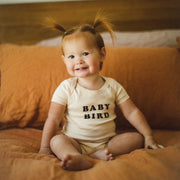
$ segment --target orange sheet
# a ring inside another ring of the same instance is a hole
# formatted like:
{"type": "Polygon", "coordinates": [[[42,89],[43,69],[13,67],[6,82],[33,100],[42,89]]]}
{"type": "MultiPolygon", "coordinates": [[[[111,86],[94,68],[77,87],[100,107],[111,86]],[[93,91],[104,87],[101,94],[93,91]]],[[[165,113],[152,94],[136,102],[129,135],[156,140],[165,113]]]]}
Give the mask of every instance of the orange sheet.
{"type": "Polygon", "coordinates": [[[154,130],[154,134],[157,141],[167,147],[165,149],[151,150],[140,149],[124,155],[118,156],[115,160],[107,162],[86,157],[95,164],[92,168],[84,171],[72,172],[64,170],[60,167],[60,161],[53,155],[43,155],[37,153],[39,148],[42,130],[27,128],[24,129],[16,129],[0,130],[0,179],[4,180],[15,179],[19,180],[23,179],[40,180],[50,180],[54,179],[69,180],[130,180],[134,179],[145,180],[151,179],[152,180],[170,180],[168,179],[176,180],[180,180],[180,131],[158,130],[154,130]]]}

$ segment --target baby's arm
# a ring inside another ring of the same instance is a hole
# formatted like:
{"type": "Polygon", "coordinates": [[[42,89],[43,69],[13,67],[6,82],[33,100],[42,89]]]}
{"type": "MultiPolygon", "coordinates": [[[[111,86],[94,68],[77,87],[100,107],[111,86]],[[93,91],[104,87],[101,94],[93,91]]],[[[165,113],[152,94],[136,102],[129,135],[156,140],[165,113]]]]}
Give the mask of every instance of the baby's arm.
{"type": "Polygon", "coordinates": [[[128,121],[144,136],[145,140],[145,148],[155,149],[160,148],[164,147],[158,144],[157,144],[153,137],[152,131],[143,114],[135,105],[129,98],[128,100],[119,105],[120,109],[121,109],[123,114],[128,121]]]}
{"type": "Polygon", "coordinates": [[[65,108],[65,106],[52,102],[50,106],[49,112],[48,114],[48,118],[46,120],[43,130],[41,144],[39,152],[40,153],[50,154],[50,141],[51,139],[55,134],[59,127],[59,125],[63,119],[65,108]]]}

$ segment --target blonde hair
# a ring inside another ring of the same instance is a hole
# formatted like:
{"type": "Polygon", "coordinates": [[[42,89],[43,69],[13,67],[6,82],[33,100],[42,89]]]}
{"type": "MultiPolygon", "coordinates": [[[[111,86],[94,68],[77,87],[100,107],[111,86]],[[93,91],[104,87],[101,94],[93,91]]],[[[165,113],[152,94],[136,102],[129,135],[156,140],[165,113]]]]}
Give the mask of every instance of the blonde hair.
{"type": "Polygon", "coordinates": [[[67,36],[72,34],[76,32],[89,32],[95,36],[96,43],[99,50],[105,46],[104,43],[104,41],[102,37],[98,31],[97,29],[98,27],[102,27],[109,32],[110,35],[113,43],[114,45],[114,34],[112,29],[112,25],[107,19],[107,18],[100,13],[97,13],[96,18],[95,16],[94,22],[91,26],[91,24],[81,24],[72,28],[67,30],[62,26],[59,24],[55,22],[53,22],[53,26],[52,26],[54,29],[59,31],[63,33],[62,41],[66,36],[67,36]]]}

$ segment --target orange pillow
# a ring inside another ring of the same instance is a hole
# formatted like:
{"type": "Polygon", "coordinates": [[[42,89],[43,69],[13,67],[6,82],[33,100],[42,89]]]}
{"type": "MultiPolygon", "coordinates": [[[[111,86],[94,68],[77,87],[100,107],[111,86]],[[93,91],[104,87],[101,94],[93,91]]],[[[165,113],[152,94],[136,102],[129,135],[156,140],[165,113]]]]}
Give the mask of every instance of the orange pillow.
{"type": "MultiPolygon", "coordinates": [[[[116,79],[125,87],[131,98],[144,114],[152,128],[165,129],[180,129],[180,53],[177,48],[163,47],[156,47],[152,48],[146,47],[116,47],[108,49],[106,60],[103,69],[103,73],[116,79]]],[[[118,128],[125,127],[131,127],[123,118],[121,121],[118,121],[118,128]]],[[[120,112],[121,111],[117,111],[120,119],[122,116],[120,112]]]]}
{"type": "Polygon", "coordinates": [[[27,46],[5,45],[0,45],[0,58],[1,80],[0,103],[0,128],[19,127],[24,127],[28,126],[33,127],[42,127],[45,120],[46,120],[51,98],[54,91],[60,82],[64,79],[68,77],[68,74],[66,73],[64,64],[61,58],[60,47],[49,47],[27,46]]]}
{"type": "MultiPolygon", "coordinates": [[[[42,128],[45,120],[46,120],[51,98],[54,91],[61,81],[69,77],[66,71],[65,66],[61,57],[60,47],[21,46],[15,45],[5,44],[0,46],[0,70],[1,74],[0,95],[0,129],[14,127],[29,127],[42,128]]],[[[176,48],[170,48],[166,47],[160,48],[118,47],[107,47],[107,56],[103,66],[102,74],[105,76],[112,77],[119,81],[124,86],[134,102],[142,111],[145,115],[150,125],[154,128],[180,129],[180,54],[176,48]]],[[[130,126],[118,110],[118,128],[128,128],[130,126]]]]}

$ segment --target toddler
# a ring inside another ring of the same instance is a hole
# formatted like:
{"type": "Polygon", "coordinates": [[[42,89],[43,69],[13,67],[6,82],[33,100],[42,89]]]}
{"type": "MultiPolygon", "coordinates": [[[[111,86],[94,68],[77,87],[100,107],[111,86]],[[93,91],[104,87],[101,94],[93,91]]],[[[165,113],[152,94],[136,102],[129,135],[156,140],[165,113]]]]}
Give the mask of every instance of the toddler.
{"type": "Polygon", "coordinates": [[[67,31],[61,26],[57,24],[53,24],[55,28],[63,32],[62,49],[63,59],[69,74],[73,77],[64,81],[58,86],[53,95],[47,119],[44,126],[40,150],[39,153],[51,154],[51,150],[61,161],[61,167],[68,170],[84,170],[92,167],[92,163],[83,155],[89,155],[90,157],[106,161],[113,160],[115,156],[133,151],[144,146],[151,149],[162,148],[162,146],[157,144],[153,137],[151,128],[149,126],[144,116],[131,100],[126,91],[118,82],[111,78],[101,76],[99,73],[102,67],[106,54],[106,52],[103,40],[100,34],[96,30],[98,26],[102,26],[110,32],[112,38],[113,36],[113,32],[109,23],[105,20],[97,16],[95,19],[94,25],[82,24],[67,31]],[[115,124],[114,120],[116,116],[114,111],[115,105],[119,106],[124,116],[137,130],[137,132],[124,132],[117,135],[115,131],[115,124]],[[56,135],[59,125],[63,120],[65,116],[65,124],[60,134],[56,135]]]}

